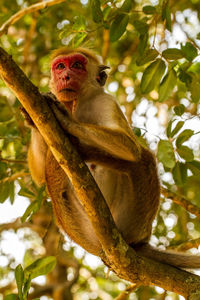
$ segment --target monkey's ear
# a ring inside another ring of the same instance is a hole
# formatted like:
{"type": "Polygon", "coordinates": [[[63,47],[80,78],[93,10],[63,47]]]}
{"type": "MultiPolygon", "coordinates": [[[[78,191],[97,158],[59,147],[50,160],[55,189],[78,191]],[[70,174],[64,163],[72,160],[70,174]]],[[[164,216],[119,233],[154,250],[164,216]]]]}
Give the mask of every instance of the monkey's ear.
{"type": "Polygon", "coordinates": [[[101,86],[103,86],[105,83],[107,79],[107,75],[105,71],[103,70],[110,69],[110,67],[103,65],[99,65],[98,67],[99,71],[98,69],[98,74],[96,79],[97,81],[100,85],[101,86]]]}

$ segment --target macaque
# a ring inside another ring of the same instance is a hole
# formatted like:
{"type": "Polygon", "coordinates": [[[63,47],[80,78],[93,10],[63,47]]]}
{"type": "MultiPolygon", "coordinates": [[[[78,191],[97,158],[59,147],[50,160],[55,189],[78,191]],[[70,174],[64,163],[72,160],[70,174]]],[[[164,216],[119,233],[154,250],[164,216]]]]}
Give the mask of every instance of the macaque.
{"type": "MultiPolygon", "coordinates": [[[[200,267],[200,257],[172,253],[158,250],[148,244],[152,228],[152,223],[159,207],[160,195],[160,187],[154,155],[145,147],[139,143],[116,101],[112,96],[106,93],[103,88],[107,76],[105,71],[107,67],[101,64],[100,58],[90,50],[82,48],[75,49],[64,48],[55,51],[52,55],[50,89],[52,94],[46,97],[51,97],[55,103],[59,103],[65,109],[65,113],[57,104],[57,109],[54,113],[57,119],[61,120],[61,116],[65,116],[66,124],[62,125],[67,134],[88,166],[108,205],[117,227],[128,244],[132,247],[141,255],[179,267],[188,268],[195,268],[200,267]]],[[[101,246],[85,211],[76,194],[70,181],[55,159],[36,127],[32,126],[32,137],[28,155],[29,167],[34,181],[39,185],[46,183],[49,194],[51,198],[58,225],[73,240],[89,252],[95,255],[100,255],[101,246]]]]}

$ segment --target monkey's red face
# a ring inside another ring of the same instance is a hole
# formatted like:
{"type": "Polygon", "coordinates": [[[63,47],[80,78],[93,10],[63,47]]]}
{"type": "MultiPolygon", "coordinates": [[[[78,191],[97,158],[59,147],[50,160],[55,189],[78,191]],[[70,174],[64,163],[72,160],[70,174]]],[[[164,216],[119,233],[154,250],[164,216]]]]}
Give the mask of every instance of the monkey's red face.
{"type": "Polygon", "coordinates": [[[74,53],[76,54],[65,55],[55,58],[52,63],[52,76],[54,92],[56,95],[59,101],[64,102],[69,102],[75,100],[82,86],[87,78],[88,74],[86,67],[88,60],[84,55],[78,53],[74,53]]]}

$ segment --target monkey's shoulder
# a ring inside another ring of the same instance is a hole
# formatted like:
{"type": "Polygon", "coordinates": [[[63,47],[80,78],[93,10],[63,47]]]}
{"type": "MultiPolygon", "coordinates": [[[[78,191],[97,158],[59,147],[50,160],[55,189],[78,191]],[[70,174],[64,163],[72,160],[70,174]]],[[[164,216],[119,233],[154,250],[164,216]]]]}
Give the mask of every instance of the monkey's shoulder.
{"type": "Polygon", "coordinates": [[[112,127],[112,123],[115,128],[117,124],[121,127],[120,122],[127,122],[116,100],[113,96],[108,94],[104,92],[104,93],[97,94],[95,97],[88,99],[79,103],[78,103],[74,118],[80,122],[102,126],[108,127],[112,127]]]}

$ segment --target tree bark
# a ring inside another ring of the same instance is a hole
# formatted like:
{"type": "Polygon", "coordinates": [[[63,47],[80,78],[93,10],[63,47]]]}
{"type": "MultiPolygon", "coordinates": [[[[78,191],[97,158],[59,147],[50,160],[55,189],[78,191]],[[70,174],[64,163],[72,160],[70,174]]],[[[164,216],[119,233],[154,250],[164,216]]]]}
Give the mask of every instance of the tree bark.
{"type": "Polygon", "coordinates": [[[45,100],[38,90],[28,79],[20,68],[16,65],[11,56],[6,53],[1,47],[0,50],[0,74],[8,86],[16,95],[33,120],[38,129],[42,135],[56,159],[71,181],[73,185],[78,197],[85,209],[102,246],[102,251],[99,255],[115,272],[119,277],[137,284],[150,285],[155,285],[182,295],[186,297],[197,292],[200,288],[200,277],[174,267],[156,262],[136,255],[135,251],[126,244],[116,227],[107,205],[103,197],[87,167],[78,154],[78,152],[71,145],[65,134],[60,127],[45,100]]]}

